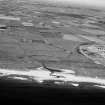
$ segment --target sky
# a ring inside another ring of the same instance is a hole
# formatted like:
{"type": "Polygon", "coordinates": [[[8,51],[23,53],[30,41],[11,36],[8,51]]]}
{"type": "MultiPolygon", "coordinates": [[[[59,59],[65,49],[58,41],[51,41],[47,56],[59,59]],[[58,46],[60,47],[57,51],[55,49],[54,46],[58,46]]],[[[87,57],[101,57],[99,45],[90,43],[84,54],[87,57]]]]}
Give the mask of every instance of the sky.
{"type": "MultiPolygon", "coordinates": [[[[55,3],[59,3],[60,4],[61,3],[70,5],[69,4],[79,5],[91,7],[96,8],[101,8],[99,9],[103,8],[102,9],[104,8],[105,10],[105,0],[40,0],[43,1],[49,1],[55,3]]],[[[33,0],[33,1],[34,1],[35,0],[33,0]]]]}

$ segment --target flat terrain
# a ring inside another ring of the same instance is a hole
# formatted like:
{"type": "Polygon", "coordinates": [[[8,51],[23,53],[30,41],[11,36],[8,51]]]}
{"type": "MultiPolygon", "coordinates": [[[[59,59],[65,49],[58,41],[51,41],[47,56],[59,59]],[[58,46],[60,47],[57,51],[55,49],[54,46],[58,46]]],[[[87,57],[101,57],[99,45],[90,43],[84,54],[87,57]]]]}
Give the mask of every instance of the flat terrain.
{"type": "Polygon", "coordinates": [[[2,68],[17,69],[34,69],[43,65],[44,63],[47,67],[52,68],[54,68],[71,69],[75,71],[77,76],[78,75],[97,77],[96,76],[103,78],[105,77],[105,69],[104,65],[94,63],[94,61],[88,58],[77,52],[77,48],[82,44],[86,43],[90,43],[105,44],[105,11],[86,8],[79,7],[77,8],[72,6],[66,7],[47,4],[42,3],[38,2],[31,2],[19,0],[18,2],[14,0],[3,0],[5,1],[0,1],[0,67],[2,68]]]}

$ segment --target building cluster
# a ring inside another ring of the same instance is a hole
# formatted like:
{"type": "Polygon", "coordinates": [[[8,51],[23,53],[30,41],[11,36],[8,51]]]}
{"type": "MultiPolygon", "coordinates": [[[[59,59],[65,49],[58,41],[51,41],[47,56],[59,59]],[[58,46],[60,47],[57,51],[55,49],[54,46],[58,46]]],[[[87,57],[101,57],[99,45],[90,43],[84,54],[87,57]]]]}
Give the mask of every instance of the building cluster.
{"type": "Polygon", "coordinates": [[[96,61],[101,64],[101,63],[105,61],[105,45],[93,44],[91,45],[83,45],[79,47],[79,50],[81,53],[82,54],[88,58],[92,60],[96,63],[96,61]]]}

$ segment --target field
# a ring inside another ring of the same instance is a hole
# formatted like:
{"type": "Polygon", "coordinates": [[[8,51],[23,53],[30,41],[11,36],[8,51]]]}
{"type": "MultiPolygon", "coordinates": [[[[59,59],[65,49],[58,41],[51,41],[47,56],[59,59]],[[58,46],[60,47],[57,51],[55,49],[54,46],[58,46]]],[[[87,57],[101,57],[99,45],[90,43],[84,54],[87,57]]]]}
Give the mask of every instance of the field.
{"type": "Polygon", "coordinates": [[[82,44],[86,43],[101,44],[105,44],[105,20],[104,22],[105,15],[105,11],[86,8],[78,7],[79,8],[69,6],[69,7],[58,6],[49,4],[46,4],[38,2],[30,2],[10,0],[9,0],[0,1],[0,56],[0,67],[2,68],[15,69],[34,69],[43,65],[44,63],[47,67],[52,68],[67,69],[71,69],[76,72],[77,77],[78,76],[82,76],[93,77],[105,78],[105,65],[101,64],[96,64],[94,61],[79,53],[78,54],[77,48],[82,44]]]}

